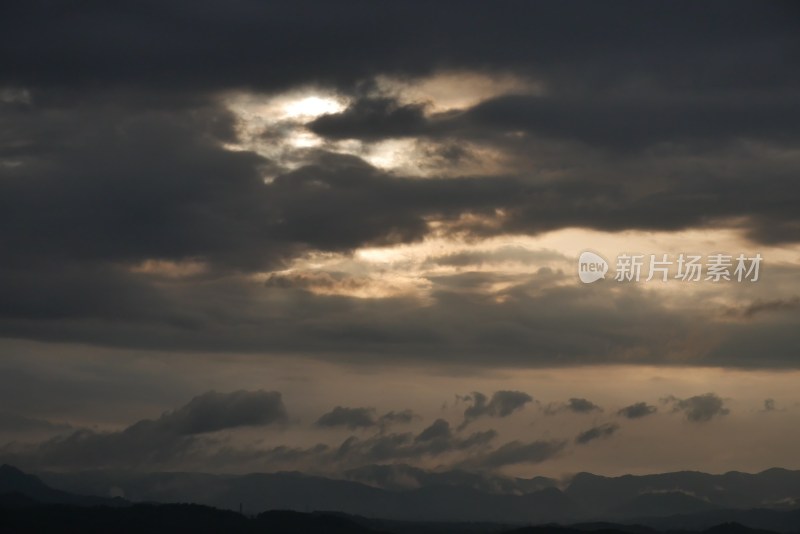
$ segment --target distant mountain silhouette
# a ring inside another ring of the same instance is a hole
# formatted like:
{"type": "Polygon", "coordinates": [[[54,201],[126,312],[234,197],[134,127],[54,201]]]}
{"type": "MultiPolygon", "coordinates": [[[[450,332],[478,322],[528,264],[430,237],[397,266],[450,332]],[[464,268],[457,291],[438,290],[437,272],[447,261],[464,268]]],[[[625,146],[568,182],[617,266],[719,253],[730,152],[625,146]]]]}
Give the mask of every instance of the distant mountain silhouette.
{"type": "Polygon", "coordinates": [[[39,503],[62,504],[67,504],[79,506],[123,506],[127,504],[124,499],[77,495],[67,492],[54,489],[48,486],[35,476],[25,473],[11,465],[1,465],[0,470],[0,496],[4,502],[10,502],[22,496],[28,499],[39,503]]]}
{"type": "MultiPolygon", "coordinates": [[[[47,474],[46,479],[57,481],[58,490],[38,478],[7,465],[0,467],[0,506],[22,521],[26,513],[46,507],[50,515],[68,514],[83,522],[76,507],[94,507],[102,510],[84,519],[101,522],[124,516],[111,514],[110,508],[139,508],[134,516],[168,514],[188,513],[192,516],[237,510],[242,506],[247,514],[257,514],[261,523],[292,518],[291,523],[306,524],[324,517],[327,528],[335,529],[340,523],[357,532],[444,532],[433,523],[460,524],[458,532],[496,532],[515,524],[572,524],[571,529],[601,531],[608,528],[628,532],[647,532],[641,528],[701,530],[725,523],[737,523],[745,527],[796,533],[800,524],[800,510],[785,509],[785,503],[794,503],[799,473],[773,469],[757,475],[685,473],[608,478],[584,473],[579,475],[563,490],[552,487],[526,493],[493,493],[455,484],[431,485],[409,490],[388,490],[354,482],[292,473],[258,474],[240,476],[187,473],[109,473],[47,474]],[[201,508],[158,510],[132,505],[130,501],[170,503],[192,502],[201,508]],[[719,502],[772,503],[773,507],[722,507],[711,500],[719,502]],[[129,500],[80,494],[108,494],[111,488],[123,489],[129,500]],[[329,510],[325,514],[293,515],[299,511],[329,510]],[[623,522],[638,523],[638,527],[621,526],[623,522]],[[709,481],[720,483],[709,490],[709,481]]],[[[222,521],[234,521],[234,516],[213,516],[222,521]]],[[[240,528],[250,529],[249,522],[240,528]]]]}
{"type": "MultiPolygon", "coordinates": [[[[517,496],[482,493],[471,488],[429,487],[407,492],[390,492],[364,486],[367,490],[383,492],[382,496],[398,499],[402,509],[413,504],[420,507],[419,515],[437,515],[439,507],[454,515],[454,503],[464,506],[462,516],[466,518],[474,514],[468,508],[473,505],[480,508],[480,514],[496,516],[498,523],[449,523],[417,522],[382,519],[377,512],[368,517],[329,512],[306,513],[287,510],[270,510],[251,517],[235,512],[197,504],[132,504],[121,499],[78,496],[49,487],[36,477],[9,466],[0,467],[0,532],[11,534],[44,533],[74,533],[89,534],[114,532],[118,534],[205,533],[351,534],[565,534],[590,532],[610,534],[652,534],[657,523],[663,529],[681,528],[683,532],[704,532],[708,534],[770,534],[774,532],[797,532],[800,510],[717,510],[646,520],[647,526],[606,523],[586,523],[563,526],[554,524],[516,528],[508,527],[509,518],[527,513],[541,517],[551,514],[565,514],[574,504],[556,487],[517,496]],[[715,520],[709,527],[690,529],[686,525],[702,525],[715,520]],[[773,526],[774,530],[754,529],[764,524],[773,526]],[[737,517],[737,523],[729,522],[732,515],[737,517]]],[[[636,502],[660,511],[663,504],[697,506],[696,500],[684,494],[643,494],[636,502]]],[[[228,481],[243,478],[252,482],[251,477],[222,477],[228,481]]],[[[359,485],[348,481],[354,491],[359,485]]],[[[291,475],[276,480],[292,480],[291,475]]],[[[326,481],[333,484],[342,481],[326,481]]]]}
{"type": "Polygon", "coordinates": [[[606,477],[581,472],[559,490],[553,480],[542,477],[523,479],[458,471],[430,472],[407,466],[367,466],[346,475],[363,482],[333,479],[288,472],[268,474],[232,475],[213,475],[197,473],[117,473],[100,471],[81,473],[41,473],[44,480],[54,487],[70,492],[91,495],[108,495],[111,488],[121,488],[129,501],[190,502],[238,511],[240,503],[249,514],[274,509],[297,510],[331,510],[361,516],[420,521],[458,521],[524,523],[639,520],[691,514],[711,514],[715,522],[738,521],[729,511],[758,509],[791,510],[800,506],[800,471],[772,469],[756,474],[732,472],[720,475],[691,472],[681,472],[639,476],[606,477]],[[404,490],[400,479],[414,483],[404,490]]]}
{"type": "Polygon", "coordinates": [[[719,509],[719,507],[708,502],[682,492],[663,492],[659,493],[647,493],[639,495],[627,502],[607,510],[605,514],[610,517],[630,518],[647,517],[660,517],[678,514],[689,514],[719,509]]]}
{"type": "Polygon", "coordinates": [[[618,477],[605,477],[587,473],[580,473],[574,477],[565,490],[565,494],[578,503],[590,514],[601,514],[630,502],[641,495],[668,492],[681,492],[720,508],[744,508],[767,507],[789,509],[800,506],[800,471],[791,471],[783,469],[770,469],[757,474],[734,472],[718,475],[690,471],[640,476],[627,475],[618,477]]]}
{"type": "Polygon", "coordinates": [[[273,509],[304,511],[311,510],[330,510],[361,516],[420,521],[464,521],[512,523],[568,521],[580,516],[581,510],[556,487],[522,494],[491,493],[457,485],[432,485],[410,490],[388,490],[350,481],[330,479],[293,473],[256,474],[239,476],[198,474],[194,473],[118,474],[93,472],[73,475],[47,474],[47,479],[55,486],[85,493],[107,494],[111,487],[124,487],[126,498],[136,501],[173,502],[192,502],[237,511],[241,503],[248,514],[273,509]]]}
{"type": "Polygon", "coordinates": [[[456,486],[467,487],[489,493],[506,493],[521,494],[528,493],[558,486],[558,481],[552,478],[537,476],[530,479],[504,476],[490,473],[478,472],[473,472],[457,469],[442,471],[431,471],[404,464],[376,465],[372,464],[345,471],[344,479],[384,489],[395,490],[403,490],[433,486],[456,486]]]}

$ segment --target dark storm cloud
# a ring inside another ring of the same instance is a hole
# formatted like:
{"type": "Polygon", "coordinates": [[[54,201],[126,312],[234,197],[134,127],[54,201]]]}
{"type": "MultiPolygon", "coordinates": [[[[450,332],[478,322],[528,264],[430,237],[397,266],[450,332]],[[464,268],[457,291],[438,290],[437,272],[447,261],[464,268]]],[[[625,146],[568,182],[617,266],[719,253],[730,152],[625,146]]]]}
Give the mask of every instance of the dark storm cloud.
{"type": "Polygon", "coordinates": [[[544,409],[544,412],[548,415],[554,415],[566,411],[582,414],[602,411],[601,407],[586,399],[582,398],[571,398],[565,403],[548,404],[544,409]]]}
{"type": "Polygon", "coordinates": [[[694,396],[686,399],[679,399],[673,396],[668,397],[662,400],[667,404],[671,404],[674,412],[682,412],[688,421],[695,422],[707,422],[717,417],[728,415],[731,411],[724,406],[724,400],[714,393],[706,393],[706,394],[694,396]]]}
{"type": "Polygon", "coordinates": [[[508,69],[545,76],[562,89],[568,85],[601,92],[614,83],[665,85],[675,89],[712,90],[729,86],[752,91],[777,86],[796,87],[800,76],[786,67],[797,47],[794,33],[797,9],[789,2],[713,2],[699,7],[689,2],[674,2],[655,9],[632,1],[603,6],[590,1],[562,4],[513,2],[500,7],[479,2],[452,2],[397,4],[302,2],[278,4],[242,0],[221,4],[213,2],[144,2],[132,7],[90,3],[54,7],[44,1],[4,6],[0,20],[0,60],[6,67],[0,80],[22,84],[87,85],[95,83],[153,85],[166,88],[218,89],[228,87],[274,88],[309,82],[349,85],[378,73],[417,74],[444,67],[508,69]]]}
{"type": "Polygon", "coordinates": [[[634,149],[661,142],[712,139],[718,142],[740,137],[794,140],[799,135],[794,125],[799,118],[798,105],[800,101],[796,95],[761,100],[752,98],[724,97],[682,99],[673,95],[657,95],[644,99],[628,95],[622,98],[571,99],[567,97],[505,96],[484,102],[467,112],[466,120],[474,122],[476,129],[495,129],[506,132],[521,131],[543,136],[576,140],[591,145],[624,149],[634,149]]]}
{"type": "Polygon", "coordinates": [[[229,113],[209,101],[183,102],[183,108],[146,103],[61,106],[45,103],[2,107],[0,117],[12,129],[6,145],[25,143],[33,157],[21,158],[22,165],[3,168],[3,219],[9,227],[24,230],[4,237],[3,244],[17,254],[45,254],[47,258],[134,261],[151,258],[179,260],[196,258],[239,268],[260,268],[308,247],[343,251],[366,244],[397,243],[421,239],[428,231],[425,219],[451,219],[465,212],[493,214],[495,209],[508,209],[507,220],[498,230],[536,232],[577,225],[606,229],[645,227],[668,229],[697,224],[709,218],[740,215],[748,197],[751,213],[792,221],[791,214],[755,184],[728,178],[724,191],[718,187],[725,179],[675,183],[672,191],[634,198],[623,183],[584,183],[578,177],[547,185],[533,185],[518,177],[476,177],[442,180],[411,180],[383,173],[354,157],[322,153],[308,166],[279,176],[271,185],[263,184],[263,173],[276,170],[273,164],[251,153],[223,150],[218,123],[232,120],[229,113]],[[651,217],[654,209],[663,216],[651,217]]]}
{"type": "MultiPolygon", "coordinates": [[[[746,2],[727,4],[724,24],[693,6],[689,23],[680,3],[648,11],[634,4],[600,7],[587,1],[577,8],[517,3],[500,9],[479,3],[440,4],[417,11],[387,4],[379,7],[350,3],[334,8],[324,3],[312,3],[313,7],[275,6],[244,1],[224,5],[142,4],[131,10],[89,5],[60,9],[43,18],[35,7],[11,7],[3,20],[16,22],[3,30],[6,81],[34,86],[34,101],[53,86],[99,84],[103,92],[128,85],[147,89],[155,102],[197,102],[213,88],[287,87],[305,83],[352,83],[383,73],[425,73],[444,66],[478,70],[494,68],[535,75],[558,96],[502,96],[478,105],[461,120],[479,131],[530,131],[544,136],[626,144],[685,136],[757,136],[793,131],[794,96],[800,77],[784,67],[797,48],[791,21],[794,10],[781,3],[765,7],[746,2]],[[562,27],[578,29],[565,47],[562,27]],[[747,42],[747,54],[732,54],[725,50],[737,50],[747,42]],[[133,37],[138,30],[148,37],[144,42],[133,37]],[[493,47],[477,46],[479,42],[493,42],[493,47]],[[270,66],[263,69],[265,52],[270,66]],[[37,39],[38,31],[50,39],[37,39]]],[[[531,198],[537,221],[514,216],[515,228],[537,231],[564,225],[585,225],[618,230],[656,220],[665,228],[675,227],[676,221],[648,215],[669,197],[645,199],[640,206],[609,206],[609,213],[598,213],[587,200],[571,198],[568,191],[561,206],[556,202],[552,213],[541,213],[535,198],[531,198]],[[567,213],[564,221],[552,220],[567,206],[584,205],[586,219],[567,213]]],[[[386,98],[362,98],[337,119],[369,136],[411,132],[420,122],[420,107],[399,105],[386,98]]],[[[237,205],[247,195],[226,194],[234,202],[221,212],[203,209],[184,220],[187,225],[203,223],[202,212],[239,225],[245,236],[261,233],[262,240],[275,235],[275,229],[252,228],[247,215],[268,219],[267,213],[252,213],[253,207],[237,205]],[[232,222],[229,210],[243,213],[232,222]]],[[[740,191],[725,202],[700,202],[684,224],[699,224],[703,216],[729,215],[725,206],[748,192],[740,191]],[[702,211],[719,204],[721,213],[702,211]]],[[[774,224],[772,233],[753,232],[764,239],[791,240],[791,226],[780,231],[774,224]]],[[[183,240],[186,254],[207,252],[193,238],[183,240]]],[[[710,191],[691,191],[673,195],[674,202],[689,200],[710,191]]],[[[218,247],[225,249],[226,230],[214,228],[218,247]]],[[[395,229],[406,238],[422,230],[412,226],[395,229]]],[[[10,146],[40,152],[24,139],[10,146]]],[[[611,189],[591,195],[615,198],[622,192],[611,189]]],[[[160,239],[171,243],[183,234],[176,230],[160,239]]],[[[139,174],[162,176],[156,169],[132,169],[139,174]]],[[[273,243],[261,254],[268,256],[280,245],[273,243]]],[[[542,198],[559,197],[559,191],[546,191],[542,198]]],[[[229,247],[247,238],[240,235],[229,247]]],[[[727,208],[741,211],[743,204],[727,208]]],[[[123,92],[118,99],[132,99],[123,92]]]]}
{"type": "Polygon", "coordinates": [[[0,236],[0,248],[14,252],[15,261],[26,266],[33,262],[134,262],[150,259],[181,260],[199,258],[214,263],[240,267],[268,264],[272,255],[288,246],[270,238],[256,221],[270,219],[262,175],[271,163],[252,153],[223,150],[216,120],[230,114],[215,104],[188,105],[174,110],[162,105],[133,105],[122,96],[120,105],[108,101],[95,105],[79,103],[30,105],[18,110],[0,109],[0,120],[24,131],[13,134],[18,141],[25,139],[34,155],[21,159],[20,166],[3,168],[0,201],[0,217],[4,230],[0,236]]]}
{"type": "Polygon", "coordinates": [[[189,403],[174,411],[165,413],[156,420],[141,420],[118,432],[99,432],[87,429],[83,429],[45,441],[27,450],[0,451],[5,456],[4,461],[25,465],[35,464],[39,467],[97,468],[108,467],[139,467],[145,465],[179,465],[183,462],[206,457],[207,439],[203,435],[219,431],[246,426],[279,424],[287,422],[287,415],[280,393],[263,391],[239,391],[227,394],[212,391],[193,398],[189,403]]]}
{"type": "MultiPolygon", "coordinates": [[[[670,309],[635,288],[617,294],[611,284],[577,288],[558,284],[570,275],[562,273],[532,273],[498,294],[449,286],[434,279],[429,305],[421,307],[418,298],[403,296],[373,299],[317,295],[298,289],[266,288],[238,279],[206,280],[201,284],[159,279],[156,305],[136,307],[134,320],[118,320],[131,312],[123,300],[119,309],[95,310],[81,308],[94,299],[89,276],[76,271],[74,276],[86,278],[83,288],[92,298],[83,303],[68,277],[42,278],[40,309],[52,310],[53,319],[6,316],[0,323],[2,333],[41,339],[80,341],[128,347],[258,352],[269,351],[303,352],[363,362],[433,361],[475,365],[508,365],[531,366],[593,364],[621,361],[656,364],[694,337],[699,328],[711,329],[703,312],[691,313],[670,309]],[[46,299],[47,295],[75,294],[74,301],[46,299]],[[62,311],[76,306],[84,312],[76,317],[62,311]],[[70,322],[57,318],[73,316],[70,322]]],[[[794,366],[794,352],[780,353],[779,338],[760,340],[759,351],[737,356],[740,366],[794,366]]],[[[131,291],[129,298],[135,299],[146,293],[131,291]]],[[[727,360],[724,353],[716,361],[723,366],[727,360]]],[[[742,332],[751,338],[759,329],[742,332]]],[[[688,343],[683,350],[695,351],[688,343]]],[[[144,283],[148,277],[136,277],[144,283]]]]}
{"type": "Polygon", "coordinates": [[[476,419],[483,417],[494,417],[501,418],[509,416],[514,412],[521,409],[528,403],[532,402],[533,398],[529,395],[523,392],[517,391],[496,391],[489,400],[483,393],[475,392],[465,398],[465,400],[473,404],[464,410],[464,420],[461,425],[461,429],[476,419]]]}
{"type": "Polygon", "coordinates": [[[645,402],[638,402],[620,409],[617,413],[618,415],[623,416],[629,419],[638,419],[657,412],[657,407],[649,405],[645,402]]]}
{"type": "Polygon", "coordinates": [[[619,425],[612,423],[605,423],[582,432],[576,436],[575,441],[576,444],[583,445],[595,440],[610,437],[619,429],[619,425]]]}
{"type": "MultiPolygon", "coordinates": [[[[267,352],[277,350],[360,355],[486,362],[477,354],[498,352],[492,362],[525,365],[601,363],[640,353],[637,362],[661,362],[668,338],[686,339],[698,317],[684,317],[642,297],[516,285],[503,293],[505,304],[477,291],[466,295],[436,279],[429,308],[408,297],[372,301],[314,295],[309,290],[362,281],[275,276],[261,293],[235,275],[279,268],[303,252],[348,252],[366,245],[392,245],[423,240],[436,222],[447,232],[469,238],[510,233],[534,234],[564,228],[671,230],[731,224],[763,243],[798,242],[797,161],[783,149],[795,141],[800,73],[788,67],[797,53],[796,7],[788,3],[731,2],[701,7],[679,1],[653,9],[631,1],[611,6],[514,3],[497,6],[477,2],[406,5],[353,3],[271,4],[241,0],[223,5],[208,3],[147,2],[125,7],[97,3],[63,6],[32,2],[0,7],[0,257],[0,334],[11,337],[145,348],[267,352]],[[291,171],[252,152],[229,150],[225,144],[236,140],[236,117],[220,102],[226,91],[268,92],[310,85],[343,90],[354,102],[344,113],[319,119],[309,126],[324,135],[368,139],[414,135],[440,143],[446,161],[462,159],[466,140],[526,162],[505,174],[416,179],[380,170],[353,156],[306,152],[291,171]],[[511,75],[534,82],[541,94],[499,95],[452,116],[426,116],[426,103],[405,104],[377,93],[375,77],[388,74],[406,81],[444,69],[511,75]],[[132,270],[149,260],[206,264],[208,271],[178,281],[132,270]]],[[[739,365],[797,365],[793,324],[780,333],[765,329],[740,334],[757,341],[758,355],[737,359],[739,365]]],[[[453,266],[480,258],[440,258],[453,266]]],[[[731,362],[724,353],[714,363],[731,362]]]]}
{"type": "Polygon", "coordinates": [[[793,94],[774,95],[769,98],[744,98],[740,95],[693,95],[685,97],[655,91],[652,95],[631,94],[609,97],[600,95],[562,96],[506,95],[486,100],[465,111],[426,117],[421,106],[402,106],[391,100],[366,97],[358,100],[343,112],[320,117],[307,126],[316,133],[332,139],[355,138],[367,141],[384,138],[423,137],[488,140],[495,136],[524,133],[544,138],[579,142],[591,146],[616,150],[630,151],[665,142],[692,143],[711,140],[721,143],[740,138],[768,139],[785,142],[795,140],[798,135],[795,125],[800,117],[798,110],[800,98],[793,94]]]}
{"type": "MultiPolygon", "coordinates": [[[[9,296],[2,301],[13,310],[24,310],[31,290],[25,289],[53,271],[51,264],[58,261],[65,268],[54,275],[67,278],[73,263],[77,274],[94,269],[134,299],[144,299],[151,291],[117,270],[120,264],[156,260],[208,262],[212,268],[250,270],[270,268],[306,250],[347,251],[366,245],[387,245],[417,241],[429,234],[429,219],[455,221],[464,213],[492,218],[499,208],[507,213],[499,225],[493,222],[459,223],[453,230],[485,235],[509,232],[537,233],[573,225],[607,230],[684,228],[746,213],[752,217],[751,234],[771,240],[796,240],[796,234],[780,231],[794,225],[795,212],[788,207],[793,194],[787,173],[773,178],[787,187],[781,198],[772,196],[769,189],[741,178],[674,182],[673,188],[642,196],[621,183],[584,183],[576,179],[536,186],[519,177],[467,177],[448,179],[416,180],[385,173],[352,156],[321,154],[310,164],[278,175],[270,185],[263,182],[264,172],[276,170],[271,163],[253,153],[226,151],[214,133],[217,115],[225,112],[207,103],[199,110],[114,109],[42,110],[36,107],[9,113],[8,123],[31,121],[34,133],[44,130],[51,139],[32,139],[29,147],[36,157],[3,169],[0,190],[0,247],[12,261],[6,264],[9,296]]],[[[91,307],[92,300],[80,304],[67,297],[37,308],[39,314],[58,303],[91,307]]],[[[87,281],[70,279],[58,284],[66,291],[87,281]]],[[[97,298],[117,291],[95,292],[97,298]]]]}
{"type": "Polygon", "coordinates": [[[400,105],[395,101],[385,98],[365,98],[358,100],[346,110],[339,114],[322,116],[308,125],[309,129],[319,135],[330,138],[339,139],[354,138],[368,140],[416,136],[423,132],[427,125],[423,107],[419,105],[400,105]]]}

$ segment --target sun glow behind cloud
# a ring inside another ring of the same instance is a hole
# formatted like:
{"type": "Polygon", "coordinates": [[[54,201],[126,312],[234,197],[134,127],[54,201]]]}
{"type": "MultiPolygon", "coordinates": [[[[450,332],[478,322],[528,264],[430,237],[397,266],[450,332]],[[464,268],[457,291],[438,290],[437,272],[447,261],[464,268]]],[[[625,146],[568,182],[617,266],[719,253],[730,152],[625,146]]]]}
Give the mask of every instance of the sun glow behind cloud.
{"type": "Polygon", "coordinates": [[[677,280],[630,283],[615,282],[612,276],[600,283],[619,296],[627,292],[650,292],[667,309],[681,309],[691,301],[722,321],[736,320],[736,315],[727,313],[758,301],[782,298],[793,284],[792,272],[800,262],[800,247],[758,247],[757,251],[734,230],[666,232],[633,232],[611,233],[578,229],[567,229],[534,236],[501,236],[478,241],[461,239],[444,234],[415,243],[383,247],[363,247],[350,254],[313,253],[295,259],[289,267],[279,273],[262,273],[256,277],[261,281],[279,275],[306,291],[317,294],[349,296],[359,298],[383,298],[405,295],[423,302],[430,300],[433,291],[445,288],[459,277],[472,277],[473,283],[468,290],[490,295],[499,302],[507,300],[508,291],[515,287],[525,287],[531,299],[539,292],[561,287],[573,287],[590,292],[591,288],[584,288],[577,278],[576,261],[580,252],[588,248],[604,253],[612,265],[617,254],[625,252],[680,254],[709,249],[761,254],[766,260],[761,282],[754,283],[681,282],[677,280]],[[546,279],[546,285],[539,289],[531,281],[546,279]],[[482,276],[487,281],[478,283],[482,276]]]}
{"type": "Polygon", "coordinates": [[[330,97],[312,95],[295,100],[291,100],[283,104],[281,111],[283,117],[290,118],[299,118],[312,119],[327,114],[339,113],[344,110],[346,106],[341,100],[330,97]]]}
{"type": "MultiPolygon", "coordinates": [[[[382,170],[412,177],[444,177],[511,172],[515,163],[498,150],[465,140],[456,147],[448,142],[431,138],[400,138],[365,141],[354,139],[326,140],[311,131],[305,126],[316,118],[345,111],[351,102],[350,98],[327,89],[310,87],[272,95],[241,92],[229,94],[223,100],[238,119],[239,142],[227,145],[231,150],[252,150],[292,170],[304,163],[303,150],[318,149],[356,156],[382,170]],[[458,158],[448,157],[455,149],[465,156],[458,158]]],[[[464,109],[487,99],[505,94],[542,94],[541,84],[509,75],[490,76],[485,74],[449,71],[418,78],[377,77],[374,97],[396,99],[399,104],[421,105],[427,115],[464,109]]]]}

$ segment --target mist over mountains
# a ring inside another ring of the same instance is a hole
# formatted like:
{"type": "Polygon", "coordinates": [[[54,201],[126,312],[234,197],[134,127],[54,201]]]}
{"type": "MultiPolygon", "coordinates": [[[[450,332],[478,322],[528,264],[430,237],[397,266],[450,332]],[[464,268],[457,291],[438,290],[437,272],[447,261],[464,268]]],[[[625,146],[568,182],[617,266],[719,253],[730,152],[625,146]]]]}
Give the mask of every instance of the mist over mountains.
{"type": "MultiPolygon", "coordinates": [[[[767,529],[773,532],[796,532],[800,519],[797,497],[800,493],[800,472],[774,468],[757,474],[731,472],[719,476],[689,471],[641,476],[603,477],[583,472],[560,484],[551,479],[505,479],[506,484],[498,484],[499,477],[462,472],[440,473],[416,473],[419,484],[415,489],[387,489],[349,480],[336,480],[295,473],[256,474],[231,476],[190,473],[122,473],[118,472],[44,473],[42,479],[5,464],[0,469],[0,528],[10,528],[9,532],[35,532],[36,525],[49,531],[95,532],[123,522],[125,532],[183,531],[212,532],[336,532],[504,532],[516,526],[529,533],[594,531],[645,533],[678,529],[727,533],[767,529]]],[[[375,466],[412,474],[405,466],[375,466]]]]}
{"type": "Polygon", "coordinates": [[[307,511],[324,510],[385,519],[424,521],[473,521],[515,523],[538,523],[598,520],[626,521],[682,515],[722,518],[731,510],[763,509],[783,512],[797,508],[800,501],[800,472],[775,468],[755,474],[732,472],[716,475],[690,471],[638,476],[606,477],[582,472],[563,482],[544,477],[526,479],[460,471],[433,472],[402,465],[382,465],[359,469],[346,474],[347,479],[333,479],[292,472],[239,475],[218,475],[195,473],[145,473],[100,471],[71,473],[41,473],[42,479],[54,488],[78,494],[104,496],[115,494],[137,502],[189,502],[238,511],[240,504],[247,513],[256,514],[272,509],[307,511]]]}

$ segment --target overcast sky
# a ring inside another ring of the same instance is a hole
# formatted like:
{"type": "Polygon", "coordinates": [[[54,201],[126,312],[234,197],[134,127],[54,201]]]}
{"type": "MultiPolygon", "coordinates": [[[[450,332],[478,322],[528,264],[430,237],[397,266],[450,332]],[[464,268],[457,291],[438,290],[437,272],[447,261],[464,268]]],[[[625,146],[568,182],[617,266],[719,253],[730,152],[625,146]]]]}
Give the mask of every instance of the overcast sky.
{"type": "Polygon", "coordinates": [[[19,2],[0,7],[0,459],[33,469],[135,468],[239,472],[296,469],[335,475],[364,465],[390,463],[553,476],[583,471],[611,474],[695,469],[714,471],[799,468],[800,422],[800,86],[800,6],[792,2],[260,2],[139,2],[135,4],[19,2]],[[666,279],[616,281],[620,255],[641,256],[647,269],[651,254],[671,262],[666,279]],[[730,279],[680,280],[678,257],[701,256],[705,267],[719,254],[731,258],[730,279]],[[578,256],[588,249],[610,263],[607,278],[586,284],[579,279],[578,256]],[[739,281],[734,270],[739,255],[760,270],[739,281]]]}

